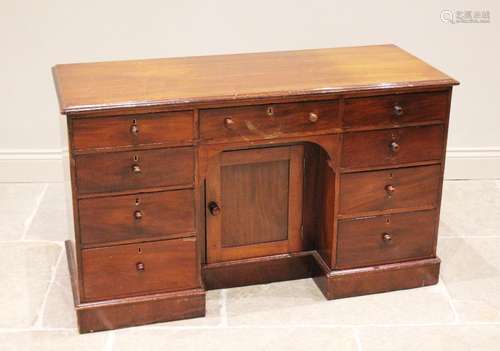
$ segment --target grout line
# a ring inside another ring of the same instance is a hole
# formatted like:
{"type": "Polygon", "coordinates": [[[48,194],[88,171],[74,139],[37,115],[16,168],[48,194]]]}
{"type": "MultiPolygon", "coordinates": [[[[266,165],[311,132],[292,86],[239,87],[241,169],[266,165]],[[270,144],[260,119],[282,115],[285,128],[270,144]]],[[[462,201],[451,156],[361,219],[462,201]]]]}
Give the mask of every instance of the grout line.
{"type": "Polygon", "coordinates": [[[35,207],[31,214],[28,217],[24,223],[24,230],[23,235],[20,241],[24,241],[26,237],[31,226],[33,220],[35,216],[38,211],[42,201],[46,193],[48,188],[48,184],[46,182],[41,192],[37,198],[36,197],[35,207]]]}
{"type": "Polygon", "coordinates": [[[37,243],[56,244],[63,248],[64,246],[64,241],[53,240],[35,239],[27,239],[23,240],[0,240],[0,244],[4,244],[21,243],[19,242],[26,243],[37,243]]]}
{"type": "Polygon", "coordinates": [[[459,322],[459,318],[458,313],[454,305],[449,291],[445,283],[443,278],[441,276],[440,280],[440,284],[441,282],[443,292],[445,296],[448,300],[450,308],[451,308],[454,315],[454,320],[452,324],[458,324],[459,322]]]}
{"type": "Polygon", "coordinates": [[[358,328],[354,327],[353,329],[353,333],[356,343],[358,351],[363,351],[363,348],[361,340],[360,335],[358,328]]]}
{"type": "Polygon", "coordinates": [[[222,289],[221,292],[221,300],[220,307],[221,321],[219,325],[221,327],[228,327],[227,308],[227,289],[222,289]]]}
{"type": "Polygon", "coordinates": [[[34,332],[32,331],[39,332],[66,332],[68,331],[77,332],[77,328],[43,328],[39,329],[27,328],[0,328],[0,333],[9,333],[30,332],[34,332]]]}
{"type": "MultiPolygon", "coordinates": [[[[452,327],[475,326],[500,326],[500,321],[498,322],[461,322],[457,324],[446,322],[424,323],[409,323],[379,324],[373,323],[354,325],[356,324],[316,324],[312,323],[308,324],[280,324],[270,325],[256,324],[233,326],[227,326],[226,329],[278,329],[301,328],[321,328],[326,329],[345,328],[362,328],[371,327],[386,328],[409,327],[452,327]]],[[[163,326],[159,327],[149,326],[131,327],[127,329],[155,330],[157,331],[166,330],[207,330],[220,329],[220,323],[219,325],[207,326],[171,326],[173,327],[163,326]]]]}
{"type": "Polygon", "coordinates": [[[39,308],[35,322],[33,325],[33,329],[41,329],[43,324],[43,317],[45,313],[45,310],[49,294],[54,284],[55,278],[56,280],[57,269],[60,265],[64,253],[66,253],[62,249],[56,261],[55,265],[51,268],[52,270],[51,279],[49,283],[46,291],[43,298],[42,303],[39,308]]]}
{"type": "Polygon", "coordinates": [[[106,340],[105,347],[104,345],[103,351],[112,351],[115,337],[115,330],[111,330],[113,331],[110,331],[106,340]]]}

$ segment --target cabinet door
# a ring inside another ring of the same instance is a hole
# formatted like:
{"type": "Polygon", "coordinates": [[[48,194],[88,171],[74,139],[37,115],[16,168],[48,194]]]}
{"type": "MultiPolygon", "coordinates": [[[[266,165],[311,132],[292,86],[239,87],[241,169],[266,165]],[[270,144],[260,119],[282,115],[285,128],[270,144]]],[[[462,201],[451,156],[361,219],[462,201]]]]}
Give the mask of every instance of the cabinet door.
{"type": "Polygon", "coordinates": [[[206,193],[207,229],[207,261],[211,263],[300,251],[302,247],[301,231],[302,221],[303,161],[303,147],[299,145],[289,146],[222,152],[208,168],[206,193]]]}

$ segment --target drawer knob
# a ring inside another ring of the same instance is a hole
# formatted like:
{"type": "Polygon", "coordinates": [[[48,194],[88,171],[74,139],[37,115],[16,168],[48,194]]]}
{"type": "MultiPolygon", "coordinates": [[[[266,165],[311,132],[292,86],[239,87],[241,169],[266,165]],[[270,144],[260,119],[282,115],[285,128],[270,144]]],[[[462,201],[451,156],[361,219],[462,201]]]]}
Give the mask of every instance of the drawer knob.
{"type": "Polygon", "coordinates": [[[394,186],[389,184],[390,185],[385,186],[385,191],[390,195],[392,195],[396,189],[394,186]]]}
{"type": "Polygon", "coordinates": [[[134,211],[134,218],[138,220],[142,219],[143,215],[142,211],[138,210],[134,211]]]}
{"type": "Polygon", "coordinates": [[[145,267],[144,263],[140,262],[139,262],[137,263],[136,264],[136,270],[139,272],[143,272],[145,271],[145,267]]]}
{"type": "Polygon", "coordinates": [[[221,210],[217,203],[213,201],[211,201],[208,205],[209,213],[210,211],[211,215],[216,216],[220,214],[221,210]]]}
{"type": "Polygon", "coordinates": [[[404,113],[403,107],[398,104],[397,103],[394,107],[394,114],[399,117],[400,115],[401,117],[404,113]]]}
{"type": "Polygon", "coordinates": [[[234,127],[235,123],[233,119],[229,117],[224,119],[224,126],[229,129],[232,129],[234,127]]]}
{"type": "Polygon", "coordinates": [[[399,151],[400,147],[400,145],[396,142],[394,141],[390,143],[389,147],[391,151],[395,153],[399,151]]]}
{"type": "Polygon", "coordinates": [[[132,171],[136,174],[138,174],[142,172],[142,171],[139,165],[138,164],[134,164],[132,167],[132,171]]]}
{"type": "Polygon", "coordinates": [[[392,237],[391,234],[387,233],[383,233],[382,238],[385,243],[390,243],[392,241],[392,237]]]}
{"type": "Polygon", "coordinates": [[[313,123],[315,123],[319,120],[319,116],[315,113],[311,112],[310,114],[309,112],[309,121],[313,123]]]}
{"type": "Polygon", "coordinates": [[[138,126],[134,124],[134,125],[131,126],[130,131],[133,135],[138,135],[139,131],[139,130],[138,126]]]}

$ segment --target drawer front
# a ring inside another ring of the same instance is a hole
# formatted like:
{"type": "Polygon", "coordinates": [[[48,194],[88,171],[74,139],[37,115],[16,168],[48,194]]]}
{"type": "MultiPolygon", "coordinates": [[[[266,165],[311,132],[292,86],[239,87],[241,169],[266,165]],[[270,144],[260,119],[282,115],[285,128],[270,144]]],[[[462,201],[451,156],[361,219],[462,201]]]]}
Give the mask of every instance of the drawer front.
{"type": "Polygon", "coordinates": [[[196,243],[194,238],[186,238],[146,243],[122,245],[102,248],[86,249],[82,250],[83,280],[85,299],[90,300],[128,296],[143,293],[151,293],[161,291],[175,291],[199,287],[197,263],[196,258],[196,243]]]}
{"type": "Polygon", "coordinates": [[[200,110],[200,136],[202,140],[226,140],[231,141],[265,139],[271,139],[294,133],[310,134],[321,132],[332,132],[340,129],[340,121],[338,115],[338,101],[319,101],[315,102],[289,103],[277,104],[200,110]]]}
{"type": "Polygon", "coordinates": [[[85,199],[79,200],[80,233],[82,244],[91,245],[121,241],[131,240],[135,241],[184,235],[185,236],[192,236],[195,230],[194,223],[194,197],[192,189],[174,191],[110,197],[85,199]]]}
{"type": "Polygon", "coordinates": [[[441,181],[441,165],[433,165],[431,166],[414,167],[397,169],[344,174],[341,176],[340,193],[340,213],[346,215],[351,214],[402,208],[431,207],[437,206],[439,192],[441,181]]]}
{"type": "Polygon", "coordinates": [[[436,228],[437,216],[436,211],[431,210],[365,218],[339,221],[337,255],[337,268],[350,268],[395,262],[430,257],[434,256],[434,248],[436,240],[436,228]]]}
{"type": "Polygon", "coordinates": [[[84,149],[92,149],[146,145],[163,143],[190,142],[193,138],[193,111],[180,111],[176,112],[161,113],[142,115],[135,115],[119,117],[87,118],[73,119],[72,124],[72,147],[77,150],[84,149]]]}
{"type": "Polygon", "coordinates": [[[448,101],[449,93],[446,91],[436,92],[405,94],[389,95],[373,97],[351,98],[345,100],[343,120],[343,127],[347,129],[352,128],[391,126],[395,126],[407,123],[423,122],[430,121],[445,121],[448,113],[448,101]]]}
{"type": "Polygon", "coordinates": [[[183,185],[192,185],[193,181],[194,161],[194,155],[193,148],[164,149],[128,152],[121,152],[101,154],[81,155],[76,157],[76,169],[78,190],[81,194],[90,193],[109,192],[136,189],[183,185]]]}
{"type": "Polygon", "coordinates": [[[436,161],[441,160],[444,144],[444,130],[442,125],[433,125],[435,126],[411,127],[386,130],[363,132],[348,133],[343,136],[342,159],[341,163],[343,168],[351,168],[378,167],[425,161],[436,161]]]}

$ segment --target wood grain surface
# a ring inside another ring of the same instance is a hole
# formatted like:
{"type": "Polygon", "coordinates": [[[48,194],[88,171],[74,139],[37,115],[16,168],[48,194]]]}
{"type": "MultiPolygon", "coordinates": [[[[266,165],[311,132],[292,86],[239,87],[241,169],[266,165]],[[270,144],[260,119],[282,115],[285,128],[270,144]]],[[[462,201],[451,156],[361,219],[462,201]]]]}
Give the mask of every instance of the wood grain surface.
{"type": "Polygon", "coordinates": [[[56,65],[53,72],[59,98],[60,112],[65,113],[123,108],[223,101],[237,101],[250,98],[264,98],[276,96],[302,95],[378,89],[459,84],[455,80],[394,45],[369,46],[258,53],[123,61],[56,65]]]}

